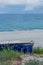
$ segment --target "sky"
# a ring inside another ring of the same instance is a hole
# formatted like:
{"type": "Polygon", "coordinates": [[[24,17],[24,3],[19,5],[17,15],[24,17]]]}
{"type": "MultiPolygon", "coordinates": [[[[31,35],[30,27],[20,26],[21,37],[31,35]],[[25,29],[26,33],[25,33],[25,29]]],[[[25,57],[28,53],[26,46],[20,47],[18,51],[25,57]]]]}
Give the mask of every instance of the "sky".
{"type": "Polygon", "coordinates": [[[34,14],[32,13],[37,14],[43,14],[43,0],[0,0],[0,14],[34,14]]]}

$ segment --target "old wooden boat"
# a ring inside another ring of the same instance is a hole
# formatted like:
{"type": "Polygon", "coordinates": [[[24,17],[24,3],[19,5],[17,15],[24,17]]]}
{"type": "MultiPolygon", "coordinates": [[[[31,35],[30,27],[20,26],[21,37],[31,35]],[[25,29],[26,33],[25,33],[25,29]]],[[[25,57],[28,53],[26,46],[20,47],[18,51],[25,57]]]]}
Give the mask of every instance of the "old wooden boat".
{"type": "Polygon", "coordinates": [[[30,41],[8,41],[4,42],[0,42],[0,50],[4,49],[2,48],[7,48],[5,49],[9,48],[12,49],[16,51],[20,51],[18,52],[23,51],[25,53],[32,53],[32,51],[34,43],[33,41],[29,42],[30,41]]]}

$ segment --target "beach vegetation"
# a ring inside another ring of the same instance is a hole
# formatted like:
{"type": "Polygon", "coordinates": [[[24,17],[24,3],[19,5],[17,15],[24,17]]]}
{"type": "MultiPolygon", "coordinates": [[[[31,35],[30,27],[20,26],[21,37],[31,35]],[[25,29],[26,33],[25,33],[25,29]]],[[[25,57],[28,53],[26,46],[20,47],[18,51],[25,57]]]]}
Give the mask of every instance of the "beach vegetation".
{"type": "Polygon", "coordinates": [[[38,47],[34,47],[36,48],[33,48],[33,53],[38,54],[43,54],[43,48],[38,47]]]}
{"type": "Polygon", "coordinates": [[[43,62],[37,60],[33,60],[31,61],[25,62],[25,65],[43,65],[43,62]]]}
{"type": "Polygon", "coordinates": [[[11,60],[11,59],[16,60],[21,60],[20,55],[23,53],[16,51],[15,51],[9,48],[10,49],[6,49],[0,50],[0,61],[11,60]]]}

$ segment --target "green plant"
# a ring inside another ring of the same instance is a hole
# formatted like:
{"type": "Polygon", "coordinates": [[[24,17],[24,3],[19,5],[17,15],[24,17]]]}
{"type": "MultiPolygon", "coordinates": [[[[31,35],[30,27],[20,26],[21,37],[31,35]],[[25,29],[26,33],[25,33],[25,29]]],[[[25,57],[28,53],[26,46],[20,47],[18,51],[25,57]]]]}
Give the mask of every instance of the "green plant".
{"type": "Polygon", "coordinates": [[[24,64],[26,65],[39,65],[39,61],[33,60],[34,61],[29,61],[24,64]]]}
{"type": "Polygon", "coordinates": [[[36,48],[33,48],[33,53],[39,54],[43,54],[43,48],[38,47],[34,47],[36,48]]]}
{"type": "Polygon", "coordinates": [[[14,59],[21,59],[20,56],[22,54],[17,51],[12,50],[12,49],[9,48],[7,49],[0,50],[0,61],[4,61],[10,59],[11,61],[12,57],[14,59]]]}
{"type": "Polygon", "coordinates": [[[9,61],[3,61],[5,62],[1,61],[0,64],[1,65],[11,65],[11,61],[7,60],[9,61]]]}

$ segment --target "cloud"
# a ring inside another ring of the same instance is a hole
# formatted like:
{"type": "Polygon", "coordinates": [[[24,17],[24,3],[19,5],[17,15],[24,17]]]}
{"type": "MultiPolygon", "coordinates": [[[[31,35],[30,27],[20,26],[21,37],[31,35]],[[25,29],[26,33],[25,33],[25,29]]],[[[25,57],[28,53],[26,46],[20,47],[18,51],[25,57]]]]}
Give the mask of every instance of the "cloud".
{"type": "Polygon", "coordinates": [[[36,7],[43,6],[43,0],[27,0],[27,5],[26,3],[25,11],[29,10],[30,11],[34,9],[36,7]]]}
{"type": "Polygon", "coordinates": [[[27,11],[29,10],[30,11],[34,9],[34,8],[39,6],[43,6],[43,0],[0,0],[0,6],[1,8],[9,5],[25,5],[25,6],[24,10],[27,11]]]}

